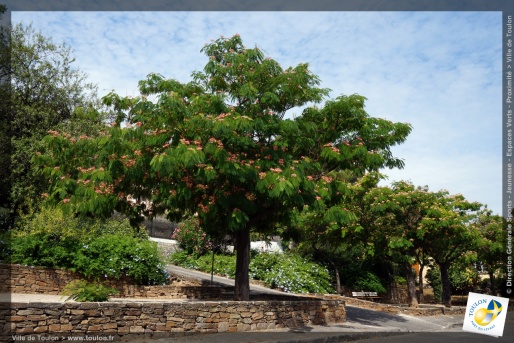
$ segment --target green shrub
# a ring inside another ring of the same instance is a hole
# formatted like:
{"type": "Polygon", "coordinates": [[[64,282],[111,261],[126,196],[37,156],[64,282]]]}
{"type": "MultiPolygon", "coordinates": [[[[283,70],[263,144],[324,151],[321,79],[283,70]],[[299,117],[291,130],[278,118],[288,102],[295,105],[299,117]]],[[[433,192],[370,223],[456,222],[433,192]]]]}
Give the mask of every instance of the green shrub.
{"type": "Polygon", "coordinates": [[[171,237],[172,239],[177,240],[181,249],[185,251],[189,254],[203,255],[210,249],[212,245],[209,237],[202,229],[199,224],[198,218],[192,216],[188,218],[183,220],[174,231],[171,237]]]}
{"type": "Polygon", "coordinates": [[[105,234],[118,234],[140,238],[148,238],[148,232],[142,227],[132,227],[128,219],[118,215],[106,220],[91,218],[82,218],[65,215],[60,208],[44,207],[39,212],[32,214],[26,215],[20,219],[15,231],[17,235],[30,234],[52,234],[62,238],[69,237],[81,238],[98,236],[105,234]]]}
{"type": "Polygon", "coordinates": [[[57,268],[72,268],[74,255],[76,248],[79,244],[79,240],[73,237],[59,237],[53,234],[41,232],[37,232],[33,234],[14,235],[11,240],[11,254],[9,258],[12,263],[18,263],[26,265],[30,265],[57,268]]]}
{"type": "Polygon", "coordinates": [[[434,266],[429,268],[426,275],[428,283],[432,287],[434,295],[434,299],[435,303],[441,303],[442,301],[442,282],[440,272],[440,270],[438,266],[434,266]]]}
{"type": "MultiPolygon", "coordinates": [[[[278,264],[274,265],[269,271],[261,269],[255,273],[260,273],[264,275],[262,281],[271,286],[283,289],[285,292],[300,293],[320,293],[324,294],[333,292],[331,281],[331,277],[327,269],[298,255],[292,254],[274,254],[277,255],[278,264]]],[[[256,266],[259,266],[259,259],[256,259],[256,266]]],[[[264,266],[270,261],[265,259],[264,266]]],[[[258,256],[266,255],[265,253],[258,256]]]]}
{"type": "Polygon", "coordinates": [[[250,269],[250,275],[253,279],[260,280],[265,280],[266,277],[270,272],[274,268],[280,263],[280,255],[275,253],[259,253],[261,254],[256,254],[254,258],[250,261],[249,271],[250,269]]]}
{"type": "Polygon", "coordinates": [[[95,283],[89,283],[83,280],[74,280],[66,285],[62,293],[64,295],[70,296],[65,300],[74,300],[80,302],[99,302],[108,301],[110,295],[119,294],[119,291],[111,287],[108,287],[101,284],[95,283]]]}
{"type": "Polygon", "coordinates": [[[169,263],[188,269],[199,270],[197,259],[197,258],[192,256],[185,251],[179,251],[169,255],[168,260],[169,263]]]}
{"type": "Polygon", "coordinates": [[[67,237],[80,237],[88,234],[86,225],[82,226],[77,218],[66,215],[59,208],[43,207],[40,212],[28,214],[20,218],[15,229],[16,235],[39,235],[52,234],[62,238],[67,237]]]}
{"type": "Polygon", "coordinates": [[[74,269],[87,277],[98,278],[102,276],[119,278],[124,276],[128,276],[132,278],[137,282],[141,284],[166,284],[168,276],[164,265],[159,256],[156,243],[128,236],[124,236],[117,234],[105,234],[88,240],[81,243],[73,261],[74,269]]]}
{"type": "Polygon", "coordinates": [[[386,289],[383,285],[380,279],[373,273],[368,271],[364,273],[354,282],[353,287],[354,289],[359,290],[375,292],[380,293],[386,293],[386,289]]]}
{"type": "MultiPolygon", "coordinates": [[[[293,254],[261,253],[256,255],[250,260],[249,273],[250,278],[262,281],[270,287],[282,288],[285,292],[300,293],[329,293],[333,292],[330,274],[325,268],[298,255],[293,254]]],[[[174,253],[170,258],[170,262],[185,268],[200,270],[206,272],[211,272],[212,256],[209,254],[201,256],[188,255],[185,251],[174,253]]],[[[235,274],[236,259],[235,255],[215,255],[214,270],[215,274],[233,278],[235,274]]]]}
{"type": "Polygon", "coordinates": [[[481,282],[477,269],[472,266],[468,266],[458,264],[452,265],[449,269],[449,275],[452,293],[467,293],[473,291],[474,287],[479,285],[481,282]]]}
{"type": "Polygon", "coordinates": [[[149,241],[146,231],[138,228],[132,228],[126,219],[111,219],[104,221],[82,218],[65,217],[60,209],[44,208],[39,213],[24,217],[20,225],[12,232],[9,262],[22,264],[55,268],[63,268],[78,272],[90,278],[97,279],[108,276],[118,278],[126,276],[132,277],[138,284],[163,284],[167,282],[168,276],[163,262],[159,256],[156,243],[149,241]]]}

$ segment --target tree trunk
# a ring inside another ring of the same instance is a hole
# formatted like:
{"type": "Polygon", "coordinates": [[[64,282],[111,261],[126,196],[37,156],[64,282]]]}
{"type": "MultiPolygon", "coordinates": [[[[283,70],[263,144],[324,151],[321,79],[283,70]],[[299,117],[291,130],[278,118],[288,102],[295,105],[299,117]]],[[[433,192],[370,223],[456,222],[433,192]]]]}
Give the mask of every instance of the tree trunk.
{"type": "Polygon", "coordinates": [[[340,277],[339,271],[338,270],[336,266],[335,270],[336,286],[336,288],[337,294],[341,294],[342,292],[340,277]]]}
{"type": "Polygon", "coordinates": [[[420,267],[419,272],[419,276],[418,281],[419,285],[418,292],[418,301],[420,304],[424,302],[424,280],[423,275],[424,267],[426,267],[422,264],[419,264],[420,267]]]}
{"type": "Polygon", "coordinates": [[[250,301],[249,295],[250,291],[249,280],[250,247],[250,232],[249,228],[244,228],[236,233],[236,262],[235,283],[234,300],[239,301],[250,301]]]}
{"type": "Polygon", "coordinates": [[[493,296],[495,296],[497,295],[497,291],[495,283],[496,282],[494,277],[494,273],[490,267],[489,265],[488,267],[488,271],[490,279],[491,287],[491,292],[493,296]]]}
{"type": "Polygon", "coordinates": [[[341,294],[342,292],[340,276],[339,271],[337,266],[329,256],[324,252],[315,248],[313,249],[317,250],[320,253],[327,262],[331,265],[334,270],[336,282],[336,290],[337,294],[341,294]]]}
{"type": "Polygon", "coordinates": [[[451,287],[448,270],[449,268],[449,264],[447,263],[438,263],[440,268],[442,287],[442,301],[444,306],[449,308],[452,307],[451,300],[451,287]]]}
{"type": "Polygon", "coordinates": [[[408,290],[408,295],[409,307],[418,307],[418,302],[416,293],[415,278],[412,272],[412,267],[410,263],[408,262],[404,262],[404,272],[406,277],[408,290]]]}

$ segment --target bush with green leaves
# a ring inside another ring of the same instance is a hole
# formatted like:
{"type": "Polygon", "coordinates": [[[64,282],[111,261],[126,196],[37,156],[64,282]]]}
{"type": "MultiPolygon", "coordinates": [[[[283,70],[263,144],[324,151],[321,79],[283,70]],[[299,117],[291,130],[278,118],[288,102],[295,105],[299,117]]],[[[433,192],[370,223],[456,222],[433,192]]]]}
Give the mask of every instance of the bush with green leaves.
{"type": "Polygon", "coordinates": [[[11,242],[11,254],[8,259],[13,263],[17,263],[25,265],[40,266],[54,268],[61,268],[72,269],[76,250],[80,243],[79,239],[75,237],[58,236],[54,234],[48,233],[36,232],[38,233],[17,235],[13,236],[11,242]]]}
{"type": "MultiPolygon", "coordinates": [[[[268,269],[260,268],[260,257],[267,254],[260,254],[254,261],[254,267],[264,276],[261,280],[272,287],[280,288],[286,292],[299,293],[319,293],[324,294],[334,292],[331,282],[331,277],[329,271],[324,267],[305,258],[295,254],[282,254],[278,256],[277,263],[272,268],[268,269]]],[[[264,257],[262,266],[266,268],[269,266],[269,259],[264,257]]]]}
{"type": "Polygon", "coordinates": [[[111,287],[106,286],[98,283],[90,283],[84,280],[74,280],[66,285],[62,293],[63,295],[67,295],[68,297],[66,301],[70,300],[74,300],[80,302],[101,302],[108,301],[110,295],[119,294],[119,291],[111,287]]]}
{"type": "Polygon", "coordinates": [[[24,215],[18,222],[18,224],[14,231],[16,235],[31,234],[52,234],[61,237],[73,237],[78,238],[96,236],[107,234],[120,234],[144,239],[148,238],[148,233],[145,228],[131,226],[129,220],[119,215],[116,215],[109,219],[104,220],[95,218],[69,216],[60,209],[52,207],[42,207],[39,212],[24,215]]]}
{"type": "Polygon", "coordinates": [[[74,270],[81,273],[87,277],[97,278],[100,276],[120,278],[126,276],[133,278],[137,283],[150,285],[157,284],[165,284],[168,277],[165,267],[159,256],[156,243],[147,240],[116,234],[107,234],[97,237],[93,237],[81,242],[73,261],[74,270]]]}
{"type": "Polygon", "coordinates": [[[375,292],[380,293],[387,293],[386,289],[383,285],[381,280],[373,273],[369,271],[365,272],[354,282],[353,287],[354,289],[359,290],[375,292]]]}
{"type": "MultiPolygon", "coordinates": [[[[270,287],[280,288],[286,292],[295,293],[332,293],[331,277],[327,269],[307,259],[295,254],[261,253],[253,256],[249,268],[249,274],[251,278],[262,281],[270,287]]],[[[212,264],[212,256],[208,254],[201,256],[188,255],[187,252],[182,251],[172,255],[170,259],[171,263],[187,268],[210,272],[212,264]]],[[[215,274],[233,278],[235,274],[236,259],[234,255],[215,255],[214,270],[215,274]]]]}
{"type": "Polygon", "coordinates": [[[437,303],[441,303],[442,301],[442,284],[440,270],[438,266],[433,266],[429,268],[426,275],[428,283],[432,287],[434,295],[434,302],[437,303]]]}
{"type": "Polygon", "coordinates": [[[199,256],[204,254],[210,249],[212,245],[209,237],[201,228],[197,217],[192,216],[183,220],[174,231],[171,238],[178,241],[180,248],[185,251],[189,254],[195,254],[199,256]]]}
{"type": "Polygon", "coordinates": [[[22,227],[13,230],[11,242],[11,253],[9,257],[9,262],[27,265],[63,268],[78,272],[89,278],[98,280],[103,277],[112,277],[119,278],[127,276],[140,284],[165,284],[169,278],[164,264],[159,255],[156,243],[148,240],[148,235],[138,228],[132,228],[126,219],[112,219],[104,221],[71,217],[67,218],[59,209],[43,209],[41,212],[25,219],[22,227]]]}

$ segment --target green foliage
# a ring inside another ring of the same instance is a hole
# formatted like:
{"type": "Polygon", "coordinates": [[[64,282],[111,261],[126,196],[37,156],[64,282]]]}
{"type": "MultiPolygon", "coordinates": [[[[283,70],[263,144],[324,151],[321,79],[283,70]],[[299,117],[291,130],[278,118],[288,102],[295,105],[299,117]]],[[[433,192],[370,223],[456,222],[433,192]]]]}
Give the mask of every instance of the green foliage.
{"type": "Polygon", "coordinates": [[[67,284],[64,289],[62,294],[69,296],[66,300],[74,300],[80,302],[101,302],[108,301],[110,295],[118,294],[120,292],[112,287],[108,287],[98,283],[89,283],[83,280],[76,280],[67,284]]]}
{"type": "MultiPolygon", "coordinates": [[[[73,124],[77,119],[74,113],[80,108],[90,108],[99,104],[96,95],[96,87],[86,82],[86,75],[73,66],[74,59],[68,46],[56,44],[49,38],[36,31],[30,26],[19,24],[11,28],[7,41],[2,40],[2,57],[8,52],[9,58],[0,58],[2,77],[8,77],[11,85],[5,117],[2,122],[9,123],[10,127],[5,129],[2,125],[2,140],[0,156],[3,167],[0,172],[1,187],[0,207],[8,208],[11,214],[26,213],[39,207],[42,193],[46,192],[48,179],[39,173],[38,168],[32,163],[31,158],[38,153],[45,151],[43,140],[48,130],[53,130],[59,127],[63,128],[73,124]],[[10,141],[6,142],[4,137],[8,137],[10,141]]],[[[83,121],[81,134],[93,135],[103,127],[102,118],[97,112],[96,118],[90,117],[87,124],[83,121]]]]}
{"type": "Polygon", "coordinates": [[[79,239],[72,237],[61,237],[55,234],[36,233],[32,234],[16,235],[12,238],[11,245],[11,251],[10,262],[26,265],[41,266],[53,268],[73,268],[73,261],[75,256],[76,248],[80,243],[79,239]]]}
{"type": "Polygon", "coordinates": [[[203,231],[199,224],[198,217],[191,216],[181,221],[177,228],[174,231],[171,238],[178,241],[180,248],[189,254],[203,255],[205,253],[211,248],[212,244],[210,241],[210,237],[203,231]]]}
{"type": "Polygon", "coordinates": [[[56,268],[64,268],[79,272],[85,276],[97,279],[108,276],[118,278],[127,276],[132,278],[140,284],[163,284],[167,282],[168,276],[164,265],[159,256],[156,243],[149,241],[146,233],[141,229],[131,227],[126,219],[111,219],[105,221],[75,218],[64,215],[60,209],[50,208],[43,208],[39,213],[26,217],[20,222],[23,226],[12,231],[10,262],[15,263],[56,268]]]}
{"type": "Polygon", "coordinates": [[[380,293],[386,293],[386,289],[383,285],[381,280],[373,273],[368,271],[363,273],[353,284],[353,288],[357,290],[372,291],[380,293]]]}
{"type": "Polygon", "coordinates": [[[394,282],[400,285],[406,285],[407,283],[407,281],[405,277],[400,276],[396,275],[395,277],[394,275],[394,282]]]}
{"type": "Polygon", "coordinates": [[[288,254],[283,256],[277,256],[277,263],[270,268],[270,259],[266,257],[262,257],[262,267],[261,264],[261,256],[266,255],[266,252],[257,256],[250,264],[250,274],[255,267],[256,275],[260,274],[264,282],[272,287],[280,288],[286,292],[299,293],[318,293],[325,294],[334,292],[331,283],[331,277],[327,269],[298,255],[288,254]]]}
{"type": "MultiPolygon", "coordinates": [[[[283,289],[285,292],[296,293],[332,293],[331,278],[329,273],[324,267],[298,255],[293,254],[261,253],[255,255],[250,262],[249,270],[249,275],[253,279],[262,281],[270,287],[283,289]]],[[[189,255],[183,251],[172,255],[170,259],[171,263],[187,268],[210,272],[211,270],[212,256],[208,254],[198,257],[189,255]]],[[[234,255],[215,255],[214,272],[215,274],[233,278],[235,275],[236,260],[234,255]]]]}
{"type": "Polygon", "coordinates": [[[105,234],[119,234],[144,239],[148,238],[148,234],[144,227],[135,227],[131,226],[128,220],[120,216],[115,216],[105,220],[86,217],[76,217],[65,214],[61,208],[43,206],[38,212],[22,215],[18,221],[16,229],[14,232],[16,235],[31,234],[51,234],[63,238],[67,237],[82,238],[93,237],[105,234]]]}
{"type": "Polygon", "coordinates": [[[340,261],[340,272],[341,282],[349,288],[356,291],[374,291],[380,293],[386,293],[385,281],[378,275],[377,270],[381,269],[371,257],[361,260],[354,255],[359,251],[356,250],[351,254],[346,255],[345,258],[340,261]]]}
{"type": "Polygon", "coordinates": [[[434,300],[437,304],[442,302],[442,283],[440,271],[439,267],[435,266],[431,266],[427,271],[426,275],[429,285],[432,287],[434,295],[434,300]]]}
{"type": "Polygon", "coordinates": [[[156,243],[127,236],[106,234],[98,237],[93,237],[88,240],[82,241],[73,261],[73,266],[75,270],[88,277],[98,278],[102,276],[108,276],[118,278],[125,276],[129,276],[140,284],[166,284],[168,276],[164,265],[160,259],[156,243]]]}
{"type": "Polygon", "coordinates": [[[458,263],[449,268],[449,274],[450,281],[453,293],[467,294],[469,292],[474,290],[474,287],[480,285],[480,278],[478,272],[474,266],[472,265],[462,263],[458,263]]]}

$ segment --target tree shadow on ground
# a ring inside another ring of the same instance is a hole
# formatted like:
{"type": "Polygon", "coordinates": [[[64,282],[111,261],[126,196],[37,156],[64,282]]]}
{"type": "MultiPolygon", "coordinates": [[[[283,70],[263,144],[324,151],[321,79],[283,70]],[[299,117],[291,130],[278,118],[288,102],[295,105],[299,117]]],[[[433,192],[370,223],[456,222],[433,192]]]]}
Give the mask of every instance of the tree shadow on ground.
{"type": "Polygon", "coordinates": [[[346,306],[347,322],[353,322],[365,325],[378,326],[390,326],[390,322],[407,322],[406,319],[394,314],[390,314],[374,310],[360,308],[351,306],[346,306]]]}

